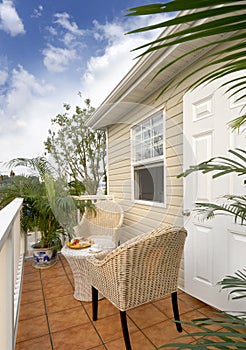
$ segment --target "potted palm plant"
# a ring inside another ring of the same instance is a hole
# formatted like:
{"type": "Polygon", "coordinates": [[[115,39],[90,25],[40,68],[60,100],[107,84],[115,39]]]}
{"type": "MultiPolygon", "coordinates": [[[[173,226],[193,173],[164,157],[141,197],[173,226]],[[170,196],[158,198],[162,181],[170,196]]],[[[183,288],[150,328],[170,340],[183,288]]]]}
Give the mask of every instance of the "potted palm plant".
{"type": "Polygon", "coordinates": [[[25,208],[26,212],[22,211],[23,218],[29,226],[29,230],[36,231],[40,231],[40,237],[39,241],[32,245],[33,251],[34,262],[33,266],[38,268],[49,267],[53,265],[57,262],[57,252],[61,249],[62,245],[62,237],[65,236],[65,232],[63,228],[57,219],[54,213],[46,191],[45,183],[39,181],[39,191],[35,192],[34,196],[24,198],[24,203],[26,198],[28,203],[29,209],[25,208]]]}
{"type": "Polygon", "coordinates": [[[1,186],[0,191],[0,206],[4,206],[17,197],[23,197],[23,205],[21,215],[21,232],[26,233],[35,231],[40,233],[40,239],[32,246],[33,250],[34,262],[33,266],[37,268],[42,268],[49,267],[55,264],[57,260],[57,252],[61,249],[63,240],[66,235],[70,236],[71,228],[73,226],[76,213],[76,206],[71,196],[67,194],[65,183],[54,177],[48,162],[45,158],[38,157],[33,159],[18,158],[9,162],[9,166],[27,166],[36,172],[36,176],[14,176],[5,186],[1,186]]]}

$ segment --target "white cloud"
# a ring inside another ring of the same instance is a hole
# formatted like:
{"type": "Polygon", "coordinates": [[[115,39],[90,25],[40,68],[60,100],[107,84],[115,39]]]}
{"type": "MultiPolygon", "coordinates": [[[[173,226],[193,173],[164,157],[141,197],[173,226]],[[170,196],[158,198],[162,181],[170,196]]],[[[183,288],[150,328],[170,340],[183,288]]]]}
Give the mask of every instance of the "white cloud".
{"type": "Polygon", "coordinates": [[[3,0],[1,4],[0,5],[0,29],[1,29],[12,36],[16,36],[20,34],[24,34],[25,32],[24,26],[11,0],[3,0]]]}
{"type": "Polygon", "coordinates": [[[59,34],[58,33],[56,29],[54,27],[50,26],[46,28],[47,30],[51,35],[51,36],[55,36],[59,34]]]}
{"type": "Polygon", "coordinates": [[[67,13],[58,13],[53,16],[56,18],[55,23],[59,24],[60,25],[69,32],[72,33],[77,36],[81,36],[84,34],[84,30],[79,29],[77,24],[76,23],[71,21],[70,19],[70,15],[67,13]]]}
{"type": "Polygon", "coordinates": [[[56,13],[54,16],[54,25],[46,28],[51,36],[50,40],[53,44],[47,44],[47,47],[43,49],[42,53],[44,57],[43,62],[48,71],[54,72],[58,73],[63,72],[69,68],[70,63],[76,59],[78,60],[81,58],[81,54],[77,51],[86,46],[81,41],[81,36],[83,36],[86,31],[81,30],[75,22],[71,21],[70,15],[66,13],[56,13]],[[58,44],[54,46],[54,40],[58,40],[58,44]]]}
{"type": "Polygon", "coordinates": [[[8,76],[8,72],[5,70],[0,70],[0,86],[5,84],[7,80],[8,76]]]}
{"type": "Polygon", "coordinates": [[[8,81],[9,89],[2,101],[0,113],[0,151],[0,160],[5,162],[17,157],[34,157],[43,153],[44,149],[43,143],[47,137],[48,133],[48,129],[51,125],[51,119],[56,115],[62,111],[63,102],[67,102],[73,105],[78,104],[76,94],[77,90],[74,90],[69,81],[65,85],[54,86],[42,80],[40,80],[21,66],[10,72],[8,81]]]}
{"type": "Polygon", "coordinates": [[[39,82],[35,77],[27,71],[20,65],[17,69],[13,69],[10,75],[9,83],[9,87],[8,91],[5,96],[5,105],[4,105],[0,115],[1,119],[5,118],[6,124],[3,128],[7,131],[9,125],[12,125],[12,121],[18,121],[19,125],[24,124],[20,121],[28,120],[31,116],[33,112],[31,108],[32,105],[35,105],[35,100],[44,98],[54,91],[54,87],[52,85],[48,84],[43,81],[39,82]]]}
{"type": "Polygon", "coordinates": [[[93,21],[94,27],[94,31],[93,33],[95,38],[100,40],[105,39],[106,39],[110,42],[109,43],[114,41],[117,37],[117,39],[119,38],[122,40],[124,37],[124,28],[122,24],[120,23],[115,22],[111,23],[101,24],[97,21],[95,20],[93,21]]]}
{"type": "Polygon", "coordinates": [[[7,108],[11,115],[13,112],[13,115],[21,110],[26,108],[29,104],[31,99],[37,96],[44,96],[51,92],[53,88],[50,84],[46,84],[43,82],[38,82],[34,75],[31,74],[27,71],[21,66],[19,66],[18,69],[13,69],[12,73],[11,82],[11,87],[8,92],[7,98],[6,99],[9,107],[7,108]]]}
{"type": "Polygon", "coordinates": [[[49,47],[43,50],[42,53],[44,57],[43,61],[45,66],[48,70],[48,71],[55,72],[63,72],[68,68],[70,61],[76,59],[77,57],[76,52],[75,50],[56,47],[49,45],[49,47]]]}
{"type": "Polygon", "coordinates": [[[7,135],[11,136],[13,133],[18,139],[18,136],[22,137],[25,128],[29,128],[34,114],[41,113],[42,107],[37,105],[40,103],[37,101],[43,101],[55,90],[51,85],[44,82],[39,82],[33,75],[28,72],[20,65],[17,69],[13,69],[9,82],[10,87],[4,98],[5,103],[3,105],[0,114],[2,129],[0,130],[0,134],[3,133],[4,137],[1,134],[1,141],[7,135]]]}
{"type": "Polygon", "coordinates": [[[33,18],[38,18],[42,16],[43,11],[43,7],[44,6],[40,5],[35,9],[34,8],[33,14],[30,16],[33,18]]]}

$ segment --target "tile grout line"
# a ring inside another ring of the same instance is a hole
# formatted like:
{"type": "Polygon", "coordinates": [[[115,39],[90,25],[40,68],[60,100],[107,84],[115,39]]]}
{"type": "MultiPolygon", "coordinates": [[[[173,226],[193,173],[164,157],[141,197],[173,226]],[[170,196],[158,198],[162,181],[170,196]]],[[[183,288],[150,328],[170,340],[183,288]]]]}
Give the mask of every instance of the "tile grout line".
{"type": "MultiPolygon", "coordinates": [[[[151,302],[152,305],[159,311],[168,318],[166,319],[168,320],[163,320],[163,322],[168,321],[174,322],[173,323],[173,324],[176,328],[174,317],[175,316],[170,317],[164,312],[155,305],[154,302],[151,302]]],[[[182,332],[180,333],[177,332],[177,338],[178,340],[179,336],[190,336],[189,332],[187,332],[182,326],[182,332]]],[[[192,310],[185,312],[182,314],[180,314],[180,310],[179,310],[181,325],[182,323],[182,315],[185,315],[187,313],[199,309],[197,308],[193,308],[192,306],[192,310]]],[[[143,333],[147,339],[149,339],[151,341],[145,333],[143,333]]],[[[163,298],[163,302],[166,301],[164,300],[169,298],[163,298]]],[[[183,302],[187,305],[188,305],[184,300],[183,302]]],[[[195,341],[195,338],[191,336],[191,339],[192,337],[195,341]]],[[[161,322],[157,322],[156,324],[160,323],[161,322]]],[[[155,349],[159,349],[159,346],[158,348],[155,349]]],[[[148,328],[147,326],[146,328],[148,328]]],[[[142,332],[144,332],[143,330],[142,332]]],[[[170,301],[171,303],[171,300],[170,301]]]]}
{"type": "Polygon", "coordinates": [[[146,339],[148,339],[149,342],[154,346],[155,350],[156,350],[158,349],[148,336],[143,332],[142,328],[138,327],[138,326],[134,321],[128,314],[127,316],[134,324],[143,335],[146,339]]]}
{"type": "Polygon", "coordinates": [[[48,312],[46,302],[44,290],[43,285],[42,273],[41,273],[42,271],[40,270],[40,274],[41,286],[43,297],[43,299],[45,311],[46,320],[48,328],[50,341],[52,350],[54,350],[53,340],[52,339],[52,335],[49,323],[48,312]]]}
{"type": "MultiPolygon", "coordinates": [[[[101,341],[102,345],[103,346],[107,349],[108,349],[107,345],[110,341],[105,343],[102,338],[95,325],[91,318],[89,313],[85,307],[82,301],[80,301],[80,303],[87,316],[88,317],[91,324],[98,335],[101,341]]],[[[139,332],[153,345],[156,350],[157,348],[155,345],[144,332],[134,321],[128,314],[127,316],[133,323],[136,327],[139,332]]],[[[69,277],[62,259],[61,259],[59,255],[59,258],[63,269],[68,280],[71,286],[73,287],[73,285],[69,277]]],[[[155,305],[151,302],[152,305],[166,317],[168,318],[166,319],[173,322],[173,316],[169,317],[166,313],[162,311],[155,305]]],[[[199,306],[195,307],[191,306],[191,310],[185,312],[181,315],[181,322],[182,320],[182,315],[184,315],[189,312],[196,310],[198,311],[200,310],[198,309],[203,307],[203,305],[199,306]]],[[[183,335],[189,335],[189,331],[188,333],[184,328],[183,330],[183,335]]],[[[189,305],[189,303],[184,300],[183,301],[181,297],[180,299],[187,305],[189,305]]],[[[195,338],[191,337],[192,338],[195,340],[195,338]]],[[[159,322],[155,323],[158,324],[158,323],[159,322]]],[[[201,312],[203,315],[202,311],[201,312]]],[[[165,321],[164,319],[163,322],[165,321]]],[[[174,325],[175,327],[175,322],[174,325]]],[[[121,338],[116,338],[119,339],[121,338]]]]}

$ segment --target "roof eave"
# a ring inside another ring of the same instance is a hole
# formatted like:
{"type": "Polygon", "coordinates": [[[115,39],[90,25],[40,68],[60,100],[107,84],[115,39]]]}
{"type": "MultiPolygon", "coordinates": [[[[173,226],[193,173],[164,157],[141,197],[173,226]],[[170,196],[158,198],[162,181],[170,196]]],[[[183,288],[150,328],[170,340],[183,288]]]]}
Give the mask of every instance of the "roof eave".
{"type": "MultiPolygon", "coordinates": [[[[185,52],[189,52],[193,49],[195,49],[197,44],[185,43],[167,47],[160,50],[153,51],[146,55],[142,56],[132,68],[112,91],[87,121],[87,125],[95,129],[104,128],[119,121],[121,106],[124,103],[129,105],[125,105],[125,113],[135,104],[141,103],[145,100],[152,94],[166,84],[180,72],[187,63],[187,57],[182,57],[179,61],[175,63],[175,70],[173,66],[169,66],[161,77],[161,87],[159,81],[155,78],[151,83],[151,87],[149,84],[156,72],[173,59],[171,56],[182,56],[185,52]]],[[[172,28],[167,28],[160,36],[166,35],[179,30],[183,28],[179,25],[172,28]]],[[[189,53],[189,62],[197,60],[198,56],[197,52],[189,53]]],[[[207,42],[214,39],[209,39],[205,38],[204,41],[207,42]]],[[[198,57],[202,56],[203,52],[198,57]]]]}

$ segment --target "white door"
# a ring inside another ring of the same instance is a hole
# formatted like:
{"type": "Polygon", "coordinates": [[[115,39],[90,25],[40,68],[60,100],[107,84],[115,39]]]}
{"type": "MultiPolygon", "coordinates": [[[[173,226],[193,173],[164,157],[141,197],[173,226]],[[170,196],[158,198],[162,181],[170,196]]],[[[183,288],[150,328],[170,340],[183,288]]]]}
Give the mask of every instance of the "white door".
{"type": "MultiPolygon", "coordinates": [[[[221,310],[246,310],[246,300],[234,301],[228,299],[228,291],[222,291],[217,282],[223,279],[226,275],[231,274],[240,269],[246,268],[246,228],[235,224],[232,217],[221,215],[211,220],[202,220],[192,212],[190,216],[184,216],[184,224],[188,231],[188,236],[184,253],[185,275],[185,288],[186,292],[203,301],[221,310]]],[[[236,132],[232,133],[228,126],[228,122],[240,114],[242,102],[246,103],[246,99],[237,104],[224,93],[226,89],[217,89],[221,84],[221,80],[211,84],[203,86],[185,94],[183,102],[184,106],[184,171],[190,166],[209,159],[214,156],[229,156],[228,150],[237,147],[245,149],[245,140],[246,132],[240,135],[236,132]]],[[[245,178],[232,175],[226,175],[217,179],[212,179],[212,174],[201,174],[197,172],[184,178],[184,214],[189,214],[195,202],[214,201],[219,197],[226,194],[245,194],[246,186],[244,182],[245,178]]]]}

